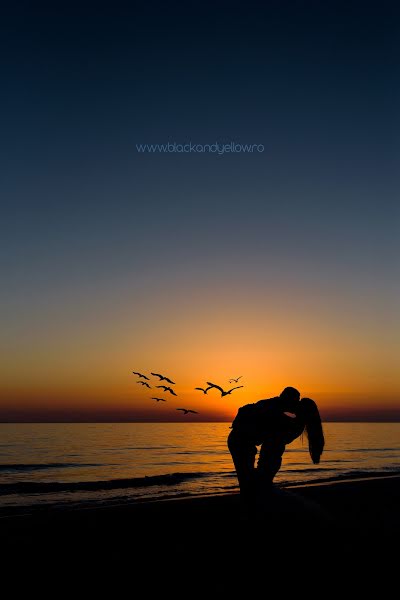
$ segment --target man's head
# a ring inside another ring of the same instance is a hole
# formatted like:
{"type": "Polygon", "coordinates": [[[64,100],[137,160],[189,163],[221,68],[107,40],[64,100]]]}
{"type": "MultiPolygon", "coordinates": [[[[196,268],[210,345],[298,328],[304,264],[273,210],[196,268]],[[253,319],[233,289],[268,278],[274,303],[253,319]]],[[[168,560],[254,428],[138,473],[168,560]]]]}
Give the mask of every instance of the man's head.
{"type": "Polygon", "coordinates": [[[292,387],[287,387],[281,392],[280,397],[285,404],[285,408],[289,411],[293,409],[298,405],[300,398],[300,392],[296,388],[292,387]]]}

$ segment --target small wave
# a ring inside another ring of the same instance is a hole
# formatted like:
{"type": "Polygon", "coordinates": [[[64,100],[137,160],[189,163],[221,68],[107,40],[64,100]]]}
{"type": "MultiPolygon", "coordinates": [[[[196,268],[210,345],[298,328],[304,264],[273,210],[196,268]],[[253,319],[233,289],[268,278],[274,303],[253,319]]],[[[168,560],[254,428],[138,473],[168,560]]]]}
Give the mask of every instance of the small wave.
{"type": "Polygon", "coordinates": [[[155,486],[160,486],[177,485],[191,479],[204,477],[205,473],[196,472],[198,473],[174,473],[165,475],[153,476],[148,476],[137,478],[95,481],[77,482],[21,482],[0,484],[0,494],[7,495],[11,494],[36,493],[69,492],[84,490],[89,491],[94,491],[155,486]]]}
{"type": "Polygon", "coordinates": [[[325,477],[305,480],[297,481],[291,481],[279,483],[279,485],[283,487],[302,486],[312,484],[332,483],[345,480],[348,481],[360,479],[372,479],[383,478],[393,476],[400,476],[400,471],[395,468],[389,468],[385,471],[368,471],[356,470],[345,473],[339,473],[330,477],[325,477]]]}
{"type": "Polygon", "coordinates": [[[383,452],[381,453],[390,452],[396,452],[396,454],[399,450],[399,447],[393,448],[374,448],[368,447],[370,448],[351,448],[346,449],[346,454],[347,452],[351,453],[355,453],[359,452],[362,453],[366,453],[383,452]]]}
{"type": "Polygon", "coordinates": [[[11,463],[7,464],[0,464],[0,472],[26,472],[38,470],[56,469],[69,468],[92,467],[100,466],[104,466],[103,463],[42,463],[38,464],[30,463],[25,464],[25,463],[11,463]]]}
{"type": "Polygon", "coordinates": [[[288,474],[293,473],[312,473],[324,471],[329,471],[330,473],[333,469],[330,467],[309,467],[311,468],[294,469],[290,468],[286,470],[282,469],[282,473],[288,474]]]}

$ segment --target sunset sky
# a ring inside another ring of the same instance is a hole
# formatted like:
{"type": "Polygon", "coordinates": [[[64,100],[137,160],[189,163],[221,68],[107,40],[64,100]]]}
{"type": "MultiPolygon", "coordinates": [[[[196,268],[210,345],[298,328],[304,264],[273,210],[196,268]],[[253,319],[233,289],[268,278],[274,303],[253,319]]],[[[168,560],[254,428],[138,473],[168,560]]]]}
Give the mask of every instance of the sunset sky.
{"type": "Polygon", "coordinates": [[[399,336],[400,228],[398,163],[399,153],[399,13],[393,2],[230,2],[101,3],[87,10],[84,3],[18,3],[2,21],[0,41],[3,66],[1,103],[1,307],[0,421],[231,420],[240,405],[277,395],[289,384],[316,400],[325,420],[400,420],[399,336]],[[200,144],[262,144],[263,153],[138,153],[136,144],[165,144],[169,142],[200,144]],[[173,378],[178,397],[139,385],[133,369],[150,377],[151,370],[173,378]],[[193,389],[209,380],[229,388],[229,378],[241,376],[244,387],[223,398],[214,389],[206,395],[193,389]],[[183,416],[176,407],[195,409],[200,414],[183,416]],[[150,397],[162,395],[168,400],[157,403],[150,397]]]}

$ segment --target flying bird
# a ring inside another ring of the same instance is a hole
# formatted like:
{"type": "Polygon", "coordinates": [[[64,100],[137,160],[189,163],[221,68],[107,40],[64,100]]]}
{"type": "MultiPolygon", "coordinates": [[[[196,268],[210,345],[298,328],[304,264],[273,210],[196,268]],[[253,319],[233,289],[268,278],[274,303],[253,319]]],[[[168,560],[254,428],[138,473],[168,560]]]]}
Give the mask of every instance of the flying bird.
{"type": "Polygon", "coordinates": [[[176,384],[172,380],[167,377],[160,374],[151,372],[152,375],[158,377],[159,377],[159,381],[163,381],[164,380],[171,384],[176,384]]]}
{"type": "Polygon", "coordinates": [[[172,388],[166,386],[160,385],[155,387],[160,388],[162,388],[165,392],[168,391],[173,395],[177,396],[177,395],[172,388]]]}
{"type": "Polygon", "coordinates": [[[141,378],[148,380],[150,379],[145,375],[138,372],[136,372],[132,371],[132,373],[137,375],[141,378]]]}
{"type": "Polygon", "coordinates": [[[229,379],[230,384],[231,383],[234,382],[238,383],[236,382],[240,381],[238,380],[244,376],[240,376],[237,378],[233,378],[229,379]]]}
{"type": "Polygon", "coordinates": [[[151,389],[151,386],[146,382],[140,381],[138,381],[136,382],[147,387],[150,389],[151,389]]]}
{"type": "Polygon", "coordinates": [[[235,387],[227,391],[223,390],[223,388],[217,385],[210,382],[207,382],[208,385],[217,389],[221,392],[221,397],[231,394],[234,390],[245,386],[242,386],[244,385],[235,387]]]}
{"type": "Polygon", "coordinates": [[[207,394],[207,391],[213,386],[210,386],[206,388],[197,387],[193,389],[203,391],[204,394],[207,394]]]}
{"type": "Polygon", "coordinates": [[[154,397],[150,398],[153,399],[157,401],[157,402],[162,401],[162,402],[166,402],[166,399],[162,398],[154,397]]]}
{"type": "Polygon", "coordinates": [[[183,411],[184,414],[192,413],[196,414],[200,414],[198,412],[193,410],[182,408],[178,408],[175,410],[183,411]]]}

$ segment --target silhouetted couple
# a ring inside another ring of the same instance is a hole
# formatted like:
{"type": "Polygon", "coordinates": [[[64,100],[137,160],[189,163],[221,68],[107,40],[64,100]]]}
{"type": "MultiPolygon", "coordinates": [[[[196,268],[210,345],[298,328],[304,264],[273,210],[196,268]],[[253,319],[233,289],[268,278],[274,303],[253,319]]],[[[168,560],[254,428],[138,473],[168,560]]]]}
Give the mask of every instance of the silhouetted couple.
{"type": "Polygon", "coordinates": [[[271,489],[273,480],[280,468],[285,447],[305,432],[307,436],[310,456],[313,463],[318,465],[324,446],[324,438],[320,415],[316,403],[310,398],[300,399],[300,394],[298,390],[292,387],[286,387],[278,397],[262,400],[255,403],[246,405],[240,408],[232,424],[228,439],[228,447],[234,463],[239,483],[241,499],[246,509],[255,506],[257,499],[264,496],[266,492],[271,489]],[[255,460],[259,444],[260,448],[257,466],[255,460]]]}

